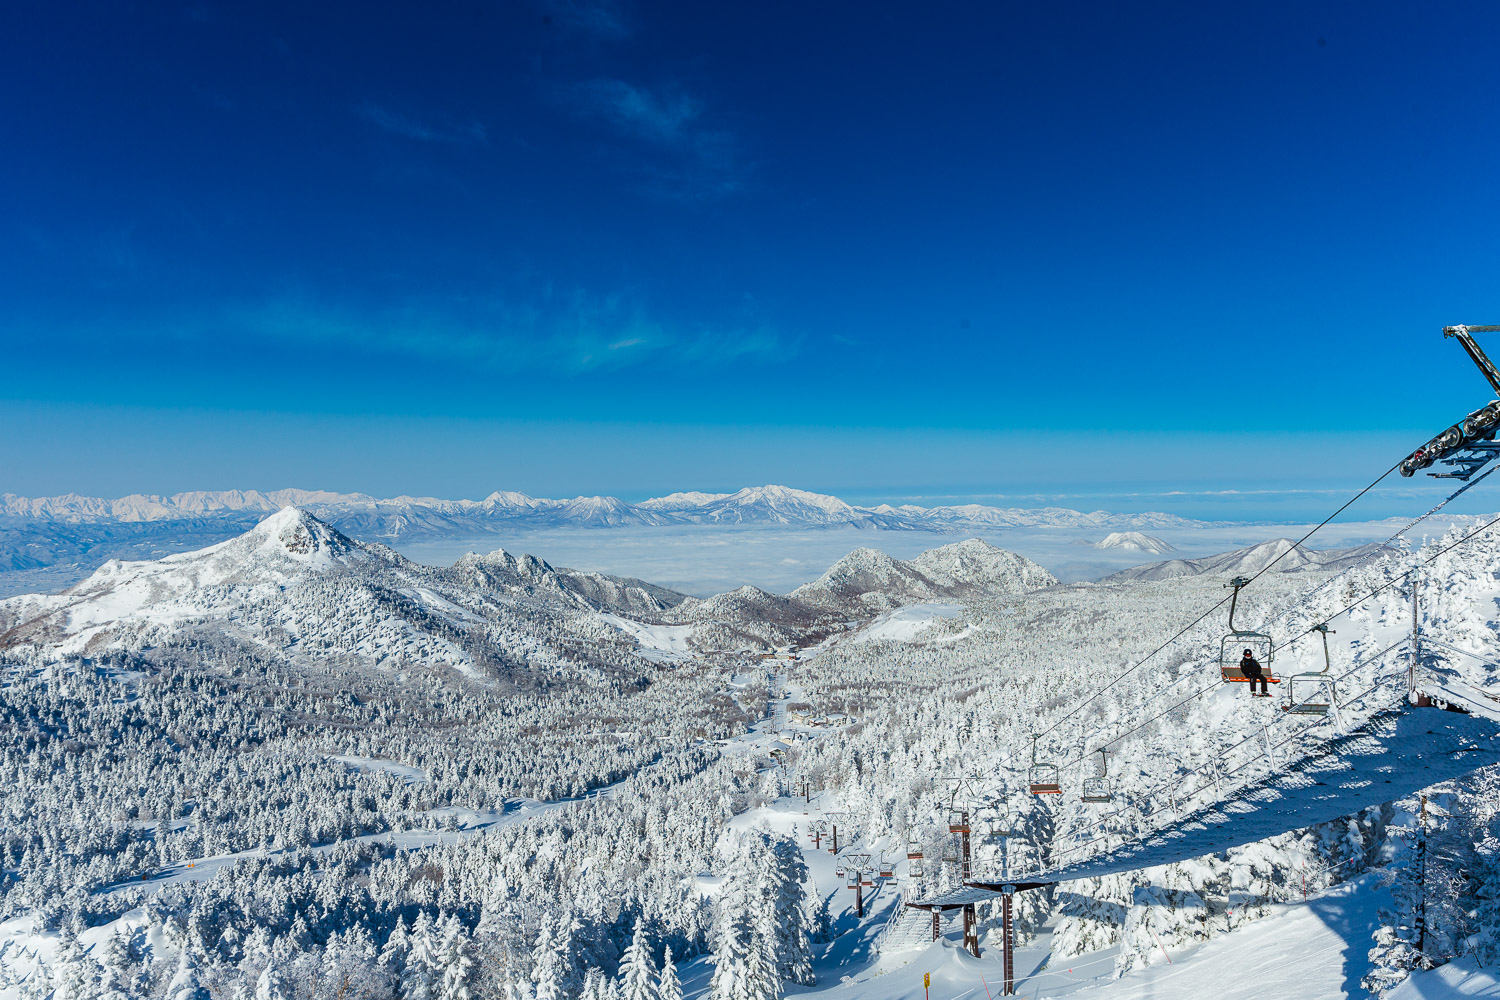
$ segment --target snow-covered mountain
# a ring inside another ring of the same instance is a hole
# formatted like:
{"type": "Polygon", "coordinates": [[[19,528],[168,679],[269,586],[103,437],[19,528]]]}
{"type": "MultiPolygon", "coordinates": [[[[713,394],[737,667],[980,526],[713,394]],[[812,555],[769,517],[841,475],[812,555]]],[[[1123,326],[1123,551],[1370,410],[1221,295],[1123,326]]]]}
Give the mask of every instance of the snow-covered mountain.
{"type": "Polygon", "coordinates": [[[1295,545],[1290,539],[1281,538],[1221,554],[1194,559],[1176,559],[1131,568],[1108,576],[1101,582],[1112,583],[1146,580],[1158,580],[1209,573],[1231,575],[1253,575],[1273,563],[1277,572],[1295,572],[1314,569],[1338,571],[1361,562],[1381,552],[1384,547],[1375,543],[1347,549],[1315,550],[1295,545]]]}
{"type": "MultiPolygon", "coordinates": [[[[1049,573],[1029,560],[974,539],[932,549],[911,560],[896,560],[874,549],[858,549],[788,597],[747,586],[702,601],[640,580],[554,567],[538,557],[505,552],[469,553],[447,568],[420,566],[381,544],[356,542],[305,510],[287,506],[234,538],[205,548],[148,561],[109,560],[84,581],[59,594],[22,596],[0,601],[0,649],[28,648],[58,654],[141,648],[205,631],[294,658],[352,657],[378,666],[448,668],[479,677],[479,663],[522,661],[546,664],[580,641],[596,642],[602,634],[629,648],[629,638],[601,625],[600,613],[642,623],[690,627],[694,649],[738,649],[817,641],[855,621],[911,603],[1016,594],[1057,583],[1049,573]]],[[[770,502],[794,507],[803,500],[794,495],[772,495],[770,502]]],[[[735,494],[742,509],[756,501],[735,494]]]]}
{"type": "Polygon", "coordinates": [[[1200,525],[1174,515],[1087,513],[1063,508],[1005,509],[975,504],[926,508],[914,505],[862,507],[831,496],[774,485],[745,488],[733,493],[681,492],[633,503],[609,496],[551,499],[498,490],[479,500],[402,496],[382,499],[363,494],[305,490],[190,492],[167,496],[137,494],[112,500],[70,494],[36,499],[0,493],[0,595],[68,587],[109,559],[155,559],[233,538],[288,504],[298,506],[352,538],[401,544],[548,529],[664,528],[700,525],[707,526],[952,533],[1038,526],[1123,531],[1200,525]]]}
{"type": "Polygon", "coordinates": [[[1102,540],[1093,544],[1096,549],[1117,549],[1155,554],[1163,554],[1175,550],[1172,545],[1157,537],[1139,532],[1131,531],[1127,532],[1112,532],[1102,540]]]}
{"type": "Polygon", "coordinates": [[[389,538],[515,528],[518,524],[538,527],[691,524],[764,524],[807,527],[849,526],[893,530],[949,530],[1040,525],[1131,529],[1193,526],[1200,523],[1163,513],[1116,514],[1100,511],[1085,513],[1064,508],[1008,509],[974,504],[926,508],[914,505],[861,507],[835,497],[776,485],[743,488],[735,493],[681,492],[632,504],[614,497],[579,497],[568,500],[535,498],[519,492],[497,491],[480,500],[404,496],[382,499],[363,494],[305,490],[190,492],[167,496],[138,494],[112,500],[70,494],[39,499],[0,493],[0,518],[70,524],[163,522],[216,517],[252,519],[294,504],[343,530],[389,538]]]}
{"type": "Polygon", "coordinates": [[[794,590],[789,597],[807,604],[850,612],[881,613],[908,604],[947,600],[959,600],[977,593],[992,595],[1017,594],[1057,584],[1057,579],[1036,563],[975,538],[926,551],[912,560],[898,560],[876,549],[860,548],[850,553],[817,579],[794,590]]]}
{"type": "Polygon", "coordinates": [[[557,569],[536,558],[499,553],[466,556],[447,569],[419,566],[381,544],[356,542],[305,511],[287,506],[236,538],[203,549],[142,562],[109,561],[81,583],[59,594],[23,596],[0,601],[0,649],[96,654],[114,649],[134,650],[199,634],[306,662],[333,660],[398,669],[421,667],[482,678],[504,665],[550,668],[583,642],[608,650],[610,632],[594,622],[598,611],[653,615],[682,601],[680,594],[639,581],[557,569]]]}
{"type": "Polygon", "coordinates": [[[445,574],[474,587],[540,597],[544,596],[596,610],[607,610],[624,615],[653,617],[685,601],[685,595],[641,580],[567,569],[557,569],[533,555],[516,556],[502,549],[486,554],[470,553],[460,558],[445,574]]]}

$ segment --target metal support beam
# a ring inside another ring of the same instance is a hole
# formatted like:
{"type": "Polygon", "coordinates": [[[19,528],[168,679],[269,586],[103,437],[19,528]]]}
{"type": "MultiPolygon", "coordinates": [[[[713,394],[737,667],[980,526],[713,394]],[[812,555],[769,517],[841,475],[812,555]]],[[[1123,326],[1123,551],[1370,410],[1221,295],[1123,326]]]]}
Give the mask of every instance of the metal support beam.
{"type": "Polygon", "coordinates": [[[961,880],[966,882],[972,877],[971,872],[972,867],[969,813],[965,810],[962,814],[961,852],[961,880]]]}
{"type": "Polygon", "coordinates": [[[1013,907],[1014,887],[1006,886],[1002,893],[1002,936],[1003,958],[1003,996],[1015,995],[1013,931],[1013,907]]]}
{"type": "Polygon", "coordinates": [[[968,904],[963,908],[964,930],[964,948],[977,959],[980,955],[977,910],[975,904],[968,904]]]}
{"type": "Polygon", "coordinates": [[[1444,327],[1444,336],[1457,339],[1498,395],[1500,392],[1500,373],[1469,334],[1473,332],[1493,332],[1500,331],[1500,326],[1460,326],[1444,327]]]}
{"type": "Polygon", "coordinates": [[[941,908],[934,906],[932,909],[932,940],[936,941],[941,935],[941,908]]]}

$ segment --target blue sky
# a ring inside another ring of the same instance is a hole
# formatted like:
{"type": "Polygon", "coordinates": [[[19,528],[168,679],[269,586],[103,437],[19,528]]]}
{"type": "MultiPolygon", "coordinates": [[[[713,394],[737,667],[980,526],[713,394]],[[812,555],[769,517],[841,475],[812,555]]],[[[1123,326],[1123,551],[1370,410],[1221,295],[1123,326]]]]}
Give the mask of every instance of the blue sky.
{"type": "Polygon", "coordinates": [[[1489,394],[1442,324],[1496,322],[1497,92],[1486,66],[1500,38],[1500,9],[1478,4],[646,4],[500,1],[425,5],[9,4],[0,19],[0,338],[10,375],[0,389],[0,491],[104,493],[287,485],[475,497],[494,489],[632,495],[769,481],[870,496],[1355,487],[1489,394]]]}

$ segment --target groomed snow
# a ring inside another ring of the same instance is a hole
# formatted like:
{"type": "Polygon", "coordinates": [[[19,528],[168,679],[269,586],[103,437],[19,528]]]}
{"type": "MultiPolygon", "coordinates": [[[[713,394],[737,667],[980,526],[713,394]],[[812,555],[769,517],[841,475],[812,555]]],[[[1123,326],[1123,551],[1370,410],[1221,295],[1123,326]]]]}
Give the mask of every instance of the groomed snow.
{"type": "Polygon", "coordinates": [[[601,613],[599,619],[619,629],[634,638],[641,648],[643,657],[661,662],[689,659],[693,654],[688,641],[694,625],[664,625],[640,623],[613,614],[601,613]]]}
{"type": "Polygon", "coordinates": [[[855,642],[888,641],[903,642],[914,642],[925,632],[940,620],[960,617],[966,609],[962,604],[930,603],[920,603],[906,606],[880,616],[851,639],[855,642]]]}

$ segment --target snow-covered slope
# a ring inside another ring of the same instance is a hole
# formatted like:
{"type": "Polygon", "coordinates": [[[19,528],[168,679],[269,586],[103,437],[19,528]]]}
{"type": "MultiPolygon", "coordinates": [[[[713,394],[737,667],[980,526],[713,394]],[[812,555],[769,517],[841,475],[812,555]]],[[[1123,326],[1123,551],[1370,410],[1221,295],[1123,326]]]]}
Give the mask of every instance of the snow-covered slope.
{"type": "Polygon", "coordinates": [[[609,610],[628,615],[655,615],[682,602],[685,595],[636,579],[554,567],[532,555],[517,556],[502,549],[483,555],[471,553],[460,558],[449,571],[449,575],[472,586],[493,590],[508,590],[530,596],[550,596],[591,609],[609,610]]]}
{"type": "Polygon", "coordinates": [[[504,553],[466,557],[447,570],[420,566],[379,544],[355,542],[307,512],[287,506],[236,538],[207,548],[151,561],[107,563],[86,580],[61,594],[24,596],[0,601],[0,649],[33,650],[46,655],[134,650],[200,635],[308,662],[342,658],[357,666],[451,668],[474,677],[504,673],[515,667],[548,668],[592,641],[598,652],[611,647],[597,638],[613,634],[592,621],[593,610],[657,613],[681,600],[681,595],[638,581],[554,569],[541,560],[504,553]]]}
{"type": "Polygon", "coordinates": [[[816,580],[792,591],[791,598],[816,606],[866,613],[889,611],[906,604],[959,600],[975,593],[994,595],[1017,594],[1058,583],[1050,573],[1031,561],[975,538],[929,550],[911,560],[897,560],[876,549],[857,548],[816,580]]]}
{"type": "Polygon", "coordinates": [[[1349,549],[1315,550],[1295,545],[1290,539],[1282,538],[1226,553],[1194,559],[1175,559],[1132,568],[1107,576],[1103,582],[1115,583],[1128,581],[1159,580],[1200,574],[1253,575],[1274,563],[1276,572],[1295,572],[1313,569],[1337,571],[1363,562],[1381,552],[1382,546],[1374,543],[1349,549]]]}
{"type": "Polygon", "coordinates": [[[1157,537],[1139,532],[1131,531],[1127,532],[1112,532],[1102,540],[1093,544],[1096,549],[1117,549],[1155,554],[1163,554],[1175,550],[1172,545],[1157,537]]]}

